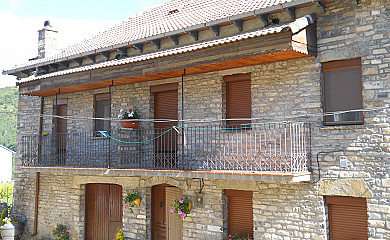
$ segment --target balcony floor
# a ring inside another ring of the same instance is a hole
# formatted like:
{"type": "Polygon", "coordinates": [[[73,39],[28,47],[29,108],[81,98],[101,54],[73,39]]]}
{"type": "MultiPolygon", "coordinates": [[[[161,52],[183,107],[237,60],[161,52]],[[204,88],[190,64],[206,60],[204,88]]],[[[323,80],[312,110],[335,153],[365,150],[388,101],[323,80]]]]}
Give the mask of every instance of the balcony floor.
{"type": "Polygon", "coordinates": [[[220,179],[243,180],[265,181],[286,182],[307,182],[311,180],[312,172],[305,172],[293,173],[289,172],[253,171],[197,171],[166,170],[131,169],[119,169],[97,168],[78,168],[56,167],[20,167],[23,169],[30,172],[42,172],[63,173],[86,174],[118,175],[127,176],[158,176],[173,177],[196,178],[209,178],[220,179]]]}

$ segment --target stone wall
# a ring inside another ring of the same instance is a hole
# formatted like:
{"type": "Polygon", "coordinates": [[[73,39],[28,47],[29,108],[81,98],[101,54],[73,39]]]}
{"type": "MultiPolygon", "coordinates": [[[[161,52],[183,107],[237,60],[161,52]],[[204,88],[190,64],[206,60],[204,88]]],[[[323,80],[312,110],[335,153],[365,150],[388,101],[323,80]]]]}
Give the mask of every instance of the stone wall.
{"type": "MultiPolygon", "coordinates": [[[[223,75],[252,72],[252,116],[265,122],[276,121],[306,121],[312,123],[312,149],[313,183],[261,182],[205,179],[203,208],[194,208],[190,216],[184,220],[184,239],[223,239],[227,232],[226,201],[222,190],[229,188],[254,191],[254,229],[255,239],[328,239],[326,207],[322,196],[328,195],[362,197],[367,198],[368,208],[369,239],[390,239],[390,183],[389,166],[390,129],[388,109],[366,112],[364,116],[364,125],[338,126],[323,126],[323,119],[318,113],[322,113],[321,62],[362,57],[363,104],[365,109],[387,106],[389,102],[390,65],[390,3],[386,0],[362,0],[358,6],[353,5],[353,1],[337,1],[327,3],[327,12],[318,15],[318,57],[240,68],[184,77],[184,115],[186,119],[224,119],[224,105],[223,75]],[[340,167],[340,159],[347,159],[347,167],[340,167]]],[[[199,190],[199,179],[131,177],[92,175],[42,173],[39,209],[38,229],[39,237],[49,236],[56,223],[62,223],[71,227],[72,239],[81,239],[84,233],[84,205],[85,183],[118,183],[123,186],[123,193],[137,189],[143,199],[140,208],[135,209],[134,214],[124,210],[123,225],[126,237],[130,239],[150,239],[150,205],[151,185],[166,183],[182,188],[185,196],[193,198],[199,190]]],[[[113,86],[112,91],[112,117],[116,117],[121,108],[137,107],[143,119],[153,117],[153,96],[150,92],[150,86],[164,83],[179,82],[179,97],[181,93],[180,78],[175,78],[123,86],[113,86]]],[[[26,240],[33,230],[35,175],[20,170],[20,152],[17,153],[15,208],[18,214],[27,214],[26,240]]],[[[62,95],[68,99],[68,115],[93,118],[93,94],[108,92],[108,88],[91,91],[62,95]]],[[[38,117],[20,116],[18,122],[18,140],[21,134],[38,133],[38,117]]],[[[19,111],[26,113],[39,113],[40,100],[36,97],[20,96],[19,111]]],[[[93,120],[68,120],[68,131],[93,131],[93,120]]],[[[45,114],[53,114],[54,97],[45,97],[45,114]]],[[[50,118],[45,118],[44,131],[52,132],[54,121],[50,118]]],[[[150,123],[142,123],[141,127],[149,127],[150,123]]],[[[114,122],[113,126],[118,127],[120,122],[114,122]]]]}

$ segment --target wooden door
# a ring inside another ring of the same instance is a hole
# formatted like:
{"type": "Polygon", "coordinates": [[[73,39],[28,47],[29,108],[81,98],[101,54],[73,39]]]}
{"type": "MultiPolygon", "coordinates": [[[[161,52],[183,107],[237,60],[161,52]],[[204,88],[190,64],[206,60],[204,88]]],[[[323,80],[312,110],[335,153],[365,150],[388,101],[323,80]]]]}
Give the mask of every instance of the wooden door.
{"type": "Polygon", "coordinates": [[[168,239],[171,240],[182,240],[183,232],[183,221],[181,217],[176,213],[171,213],[170,210],[172,207],[173,209],[174,201],[179,198],[182,198],[182,190],[178,188],[170,186],[165,187],[166,194],[165,192],[166,207],[167,217],[166,215],[167,221],[168,239]]]}
{"type": "Polygon", "coordinates": [[[110,240],[115,239],[116,228],[122,227],[122,187],[118,185],[102,184],[87,184],[86,191],[86,199],[85,208],[86,206],[85,221],[86,230],[85,237],[86,240],[110,240]]]}
{"type": "Polygon", "coordinates": [[[182,197],[182,191],[181,189],[163,184],[163,185],[152,186],[152,219],[151,223],[152,231],[152,240],[182,240],[182,219],[175,213],[171,213],[170,210],[171,209],[175,199],[182,197]]]}
{"type": "MultiPolygon", "coordinates": [[[[65,163],[66,157],[66,148],[67,140],[66,142],[67,132],[67,120],[62,118],[57,118],[57,153],[58,155],[57,164],[62,165],[66,164],[65,163]]],[[[57,106],[57,115],[60,116],[67,116],[67,105],[66,104],[57,106]]]]}
{"type": "MultiPolygon", "coordinates": [[[[176,154],[178,137],[176,131],[170,131],[155,140],[155,146],[156,160],[155,165],[159,168],[174,168],[176,165],[176,154]]],[[[168,90],[164,91],[154,92],[154,119],[167,119],[178,120],[178,96],[177,89],[172,90],[168,90]]],[[[177,121],[171,121],[169,122],[154,122],[155,133],[157,137],[163,132],[169,129],[173,126],[177,125],[177,121]]]]}

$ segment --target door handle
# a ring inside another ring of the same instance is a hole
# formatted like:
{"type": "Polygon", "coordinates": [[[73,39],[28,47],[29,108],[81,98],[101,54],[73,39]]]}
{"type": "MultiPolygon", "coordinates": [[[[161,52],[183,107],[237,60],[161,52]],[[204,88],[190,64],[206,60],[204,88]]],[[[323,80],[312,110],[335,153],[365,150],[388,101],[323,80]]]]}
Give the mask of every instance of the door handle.
{"type": "Polygon", "coordinates": [[[164,201],[160,202],[160,207],[163,207],[163,202],[164,201]]]}

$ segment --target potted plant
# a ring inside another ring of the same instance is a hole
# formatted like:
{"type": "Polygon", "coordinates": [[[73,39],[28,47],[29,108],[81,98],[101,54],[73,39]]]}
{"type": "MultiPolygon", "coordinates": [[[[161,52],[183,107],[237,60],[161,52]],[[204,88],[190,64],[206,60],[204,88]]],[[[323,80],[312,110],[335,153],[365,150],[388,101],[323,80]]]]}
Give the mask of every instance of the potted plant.
{"type": "Polygon", "coordinates": [[[13,238],[14,239],[20,239],[23,233],[24,229],[24,225],[26,218],[27,217],[23,216],[11,215],[12,216],[5,217],[3,220],[4,225],[1,228],[1,236],[5,239],[13,238]]]}
{"type": "Polygon", "coordinates": [[[130,109],[127,111],[126,111],[123,109],[121,109],[119,114],[118,117],[118,118],[122,119],[121,124],[122,128],[138,128],[139,126],[139,121],[128,121],[134,119],[136,120],[140,118],[139,117],[137,109],[133,108],[135,109],[130,109]]]}
{"type": "Polygon", "coordinates": [[[169,211],[172,213],[178,213],[181,218],[185,218],[190,214],[192,205],[190,200],[187,198],[181,199],[183,198],[178,198],[180,199],[176,199],[174,204],[171,206],[175,207],[169,211]]]}
{"type": "Polygon", "coordinates": [[[126,209],[130,209],[131,213],[133,213],[132,207],[133,208],[136,204],[139,208],[141,200],[141,199],[137,190],[135,192],[131,193],[127,192],[127,196],[124,198],[125,206],[124,208],[126,209]]]}

